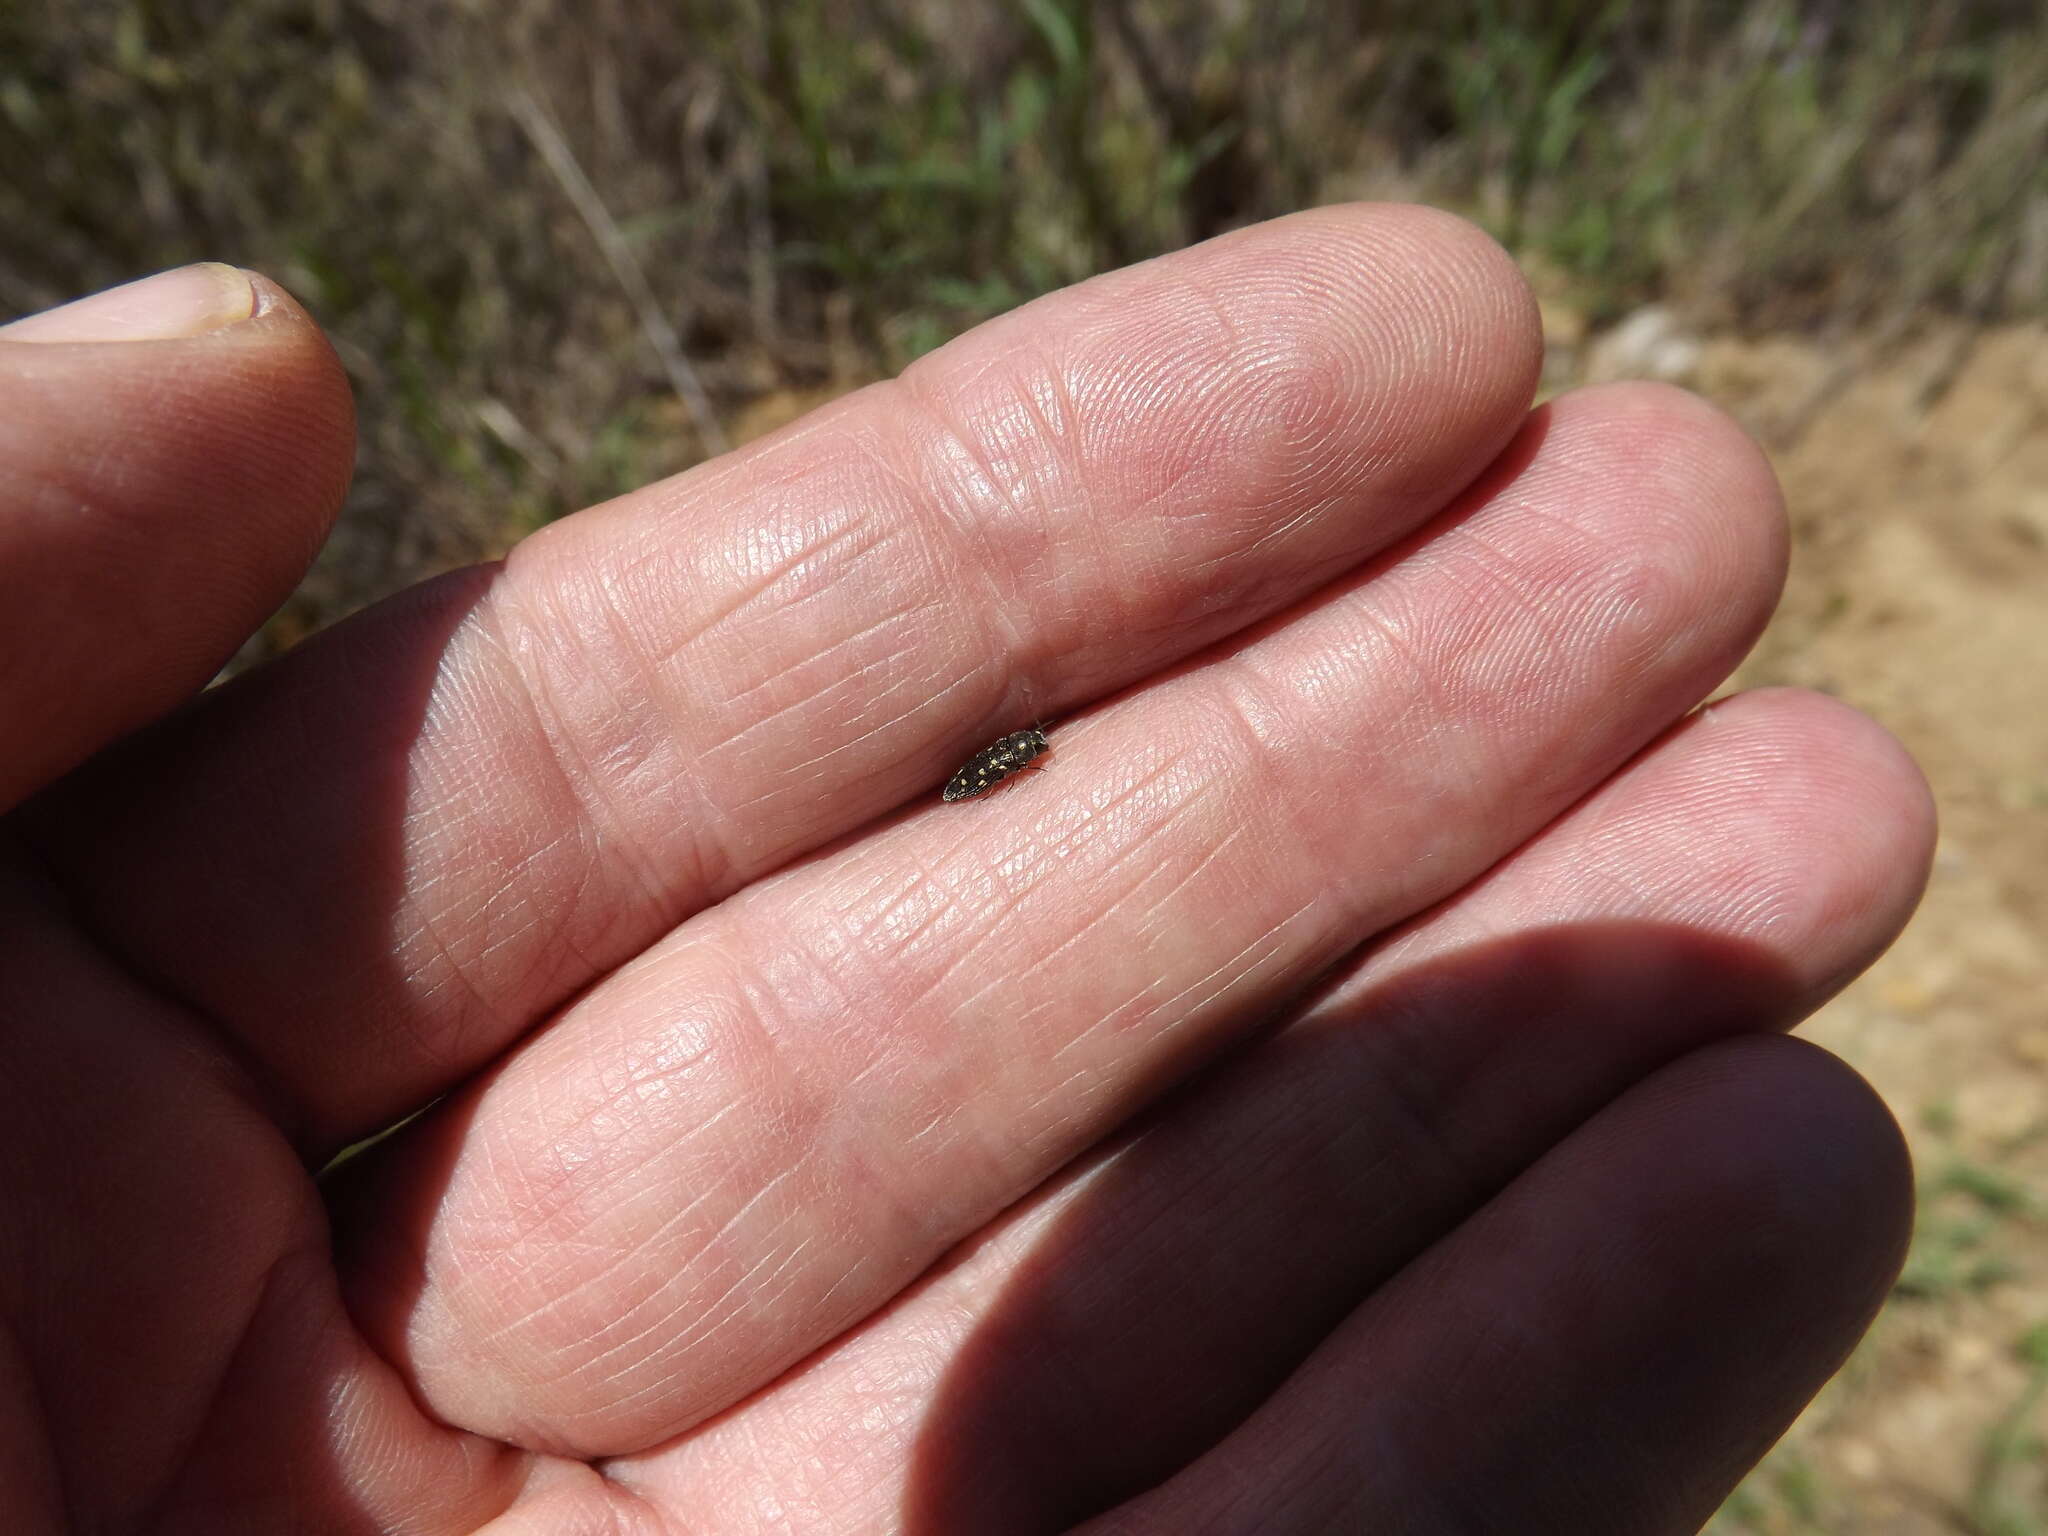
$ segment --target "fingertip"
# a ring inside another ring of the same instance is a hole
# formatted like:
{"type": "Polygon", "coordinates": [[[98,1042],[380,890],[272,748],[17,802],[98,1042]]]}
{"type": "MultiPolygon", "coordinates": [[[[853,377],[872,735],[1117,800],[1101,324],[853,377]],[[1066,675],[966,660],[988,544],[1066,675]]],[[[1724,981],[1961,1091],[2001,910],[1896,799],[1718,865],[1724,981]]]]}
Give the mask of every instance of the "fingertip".
{"type": "MultiPolygon", "coordinates": [[[[269,481],[268,506],[249,498],[249,510],[276,510],[300,525],[317,520],[314,548],[345,494],[354,453],[354,407],[346,374],[320,326],[285,288],[266,275],[217,262],[201,262],[134,281],[0,327],[0,339],[36,345],[0,348],[0,395],[19,431],[0,435],[0,450],[13,477],[76,484],[87,445],[105,445],[129,473],[192,483],[269,481]]],[[[173,493],[174,505],[195,499],[173,493]]]]}
{"type": "Polygon", "coordinates": [[[25,323],[34,342],[0,346],[0,648],[35,663],[0,674],[0,704],[21,728],[0,762],[0,804],[6,804],[199,689],[300,579],[340,509],[354,458],[354,420],[347,379],[318,326],[282,288],[267,278],[208,262],[139,281],[25,323]]]}
{"type": "Polygon", "coordinates": [[[1653,381],[1624,381],[1578,389],[1559,400],[1573,410],[1600,412],[1612,443],[1604,461],[1607,472],[1635,487],[1646,503],[1682,520],[1693,543],[1720,567],[1743,578],[1731,594],[1744,609],[1751,629],[1759,627],[1778,603],[1789,557],[1789,531],[1783,495],[1773,466],[1757,441],[1725,410],[1688,390],[1653,381]]]}
{"type": "Polygon", "coordinates": [[[256,312],[259,296],[249,273],[221,262],[201,262],[150,275],[0,326],[0,341],[54,344],[168,340],[199,334],[248,319],[256,312]]]}
{"type": "MultiPolygon", "coordinates": [[[[1711,1232],[1714,1264],[1736,1282],[1765,1273],[1799,1277],[1772,1289],[1788,1305],[1803,1296],[1813,1325],[1832,1324],[1835,1360],[1846,1353],[1883,1300],[1904,1261],[1914,1206],[1912,1162],[1905,1137],[1889,1108],[1868,1082],[1838,1057],[1796,1036],[1743,1035],[1701,1048],[1644,1085],[1638,1109],[1654,1114],[1662,1098],[1675,1119],[1715,1128],[1712,1135],[1695,1137],[1680,1188],[1684,1213],[1671,1216],[1669,1241],[1696,1251],[1702,1230],[1711,1232]]],[[[1796,1306],[1781,1316],[1781,1326],[1810,1337],[1796,1306]]]]}
{"type": "Polygon", "coordinates": [[[1688,708],[1732,672],[1767,624],[1782,591],[1788,557],[1784,504],[1773,470],[1757,445],[1732,418],[1699,397],[1667,385],[1634,381],[1573,390],[1546,405],[1531,422],[1532,454],[1544,475],[1523,475],[1522,500],[1540,503],[1535,486],[1563,477],[1571,489],[1562,513],[1578,529],[1579,541],[1564,551],[1571,562],[1543,575],[1550,582],[1602,580],[1607,623],[1632,636],[1647,666],[1678,646],[1695,653],[1688,708]]]}
{"type": "Polygon", "coordinates": [[[1322,360],[1327,404],[1321,415],[1306,415],[1374,468],[1390,490],[1397,487],[1419,502],[1439,504],[1507,441],[1527,413],[1542,373],[1543,339],[1533,292],[1513,258],[1484,231],[1463,218],[1425,205],[1359,202],[1314,208],[1244,233],[1244,249],[1218,268],[1217,283],[1242,282],[1255,294],[1283,283],[1291,290],[1274,304],[1271,343],[1322,360]]]}
{"type": "Polygon", "coordinates": [[[1474,385],[1527,409],[1540,382],[1544,355],[1542,322],[1534,291],[1514,257],[1484,229],[1459,215],[1427,205],[1360,202],[1320,210],[1338,231],[1369,237],[1385,254],[1380,259],[1393,274],[1423,278],[1412,301],[1426,320],[1425,334],[1432,335],[1470,371],[1474,385]],[[1407,260],[1386,261],[1396,253],[1407,260]]]}
{"type": "Polygon", "coordinates": [[[1937,838],[1937,811],[1928,780],[1906,748],[1882,725],[1849,704],[1805,689],[1773,688],[1738,694],[1710,705],[1683,728],[1701,747],[1697,774],[1685,774],[1673,788],[1674,811],[1709,829],[1731,825],[1722,808],[1738,809],[1740,837],[1723,833],[1696,845],[1700,863],[1693,880],[1704,891],[1721,893],[1732,910],[1736,903],[1800,971],[1815,1004],[1865,969],[1901,932],[1924,892],[1937,838]]]}

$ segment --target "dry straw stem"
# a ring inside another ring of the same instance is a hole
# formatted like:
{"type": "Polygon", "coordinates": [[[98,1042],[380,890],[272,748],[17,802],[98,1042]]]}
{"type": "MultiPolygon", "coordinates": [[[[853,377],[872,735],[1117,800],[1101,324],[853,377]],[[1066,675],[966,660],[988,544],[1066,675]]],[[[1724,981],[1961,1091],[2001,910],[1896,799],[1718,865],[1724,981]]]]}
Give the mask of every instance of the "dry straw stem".
{"type": "Polygon", "coordinates": [[[725,452],[730,444],[704,388],[630,246],[545,108],[529,89],[518,85],[507,94],[507,107],[564,190],[596,242],[633,309],[676,394],[688,412],[708,456],[725,452]]]}

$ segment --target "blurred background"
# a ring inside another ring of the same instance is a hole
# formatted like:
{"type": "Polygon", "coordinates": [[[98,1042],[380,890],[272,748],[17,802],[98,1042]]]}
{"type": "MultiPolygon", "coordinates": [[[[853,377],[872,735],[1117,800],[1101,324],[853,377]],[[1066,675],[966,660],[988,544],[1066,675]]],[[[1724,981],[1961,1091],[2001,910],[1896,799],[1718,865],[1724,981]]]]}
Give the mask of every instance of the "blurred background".
{"type": "Polygon", "coordinates": [[[1736,681],[1824,688],[1876,713],[1920,754],[1941,798],[1945,829],[1927,908],[1892,954],[1808,1027],[1883,1089],[1914,1142],[1923,1190],[1920,1228],[1896,1296],[1856,1359],[1718,1517],[1721,1532],[2048,1533],[2048,482],[2048,15],[2038,0],[1554,0],[1387,0],[498,0],[0,0],[0,319],[193,258],[227,259],[281,278],[328,327],[354,380],[362,422],[359,477],[342,528],[305,586],[243,653],[243,665],[422,575],[496,553],[550,518],[683,467],[901,365],[980,319],[1091,273],[1310,203],[1363,196],[1429,200],[1483,223],[1519,257],[1544,303],[1548,391],[1605,378],[1652,375],[1696,387],[1742,417],[1776,457],[1796,526],[1795,570],[1784,610],[1736,681]]]}

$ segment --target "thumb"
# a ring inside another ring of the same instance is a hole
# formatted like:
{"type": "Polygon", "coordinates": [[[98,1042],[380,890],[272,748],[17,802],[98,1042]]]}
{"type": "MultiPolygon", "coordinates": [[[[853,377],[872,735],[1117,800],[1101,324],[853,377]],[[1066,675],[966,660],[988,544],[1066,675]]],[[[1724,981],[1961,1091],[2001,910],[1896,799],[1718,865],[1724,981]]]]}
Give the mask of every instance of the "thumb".
{"type": "Polygon", "coordinates": [[[0,811],[13,805],[105,744],[168,710],[200,687],[292,589],[328,530],[347,483],[354,443],[348,384],[316,325],[273,283],[231,267],[209,263],[169,271],[0,328],[0,722],[0,811]]]}

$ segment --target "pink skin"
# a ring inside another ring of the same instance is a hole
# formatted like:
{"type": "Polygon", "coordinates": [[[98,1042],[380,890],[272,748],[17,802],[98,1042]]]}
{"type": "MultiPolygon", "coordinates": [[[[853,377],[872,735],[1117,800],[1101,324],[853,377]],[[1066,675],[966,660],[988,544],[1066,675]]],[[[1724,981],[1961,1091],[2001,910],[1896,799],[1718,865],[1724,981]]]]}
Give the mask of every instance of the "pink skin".
{"type": "Polygon", "coordinates": [[[1895,1270],[1911,1197],[1895,1129],[1853,1073],[1808,1047],[1771,1039],[1870,960],[1911,911],[1932,839],[1925,787],[1882,732],[1830,701],[1778,692],[1694,713],[1768,615],[1785,557],[1780,507],[1762,457],[1721,415],[1671,390],[1610,386],[1528,412],[1541,341],[1509,261],[1468,226],[1416,207],[1352,207],[1294,216],[1053,295],[761,443],[548,528],[498,566],[426,584],[196,703],[190,693],[297,577],[338,502],[349,456],[348,400],[317,330],[265,283],[238,316],[216,268],[146,291],[0,341],[0,655],[0,703],[8,816],[3,921],[9,1265],[0,1270],[0,1527],[10,1530],[456,1532],[1691,1530],[1841,1359],[1895,1270]],[[936,788],[976,748],[1046,713],[1059,766],[963,808],[936,788]],[[305,1168],[437,1097],[420,1122],[317,1189],[305,1168]]]}

